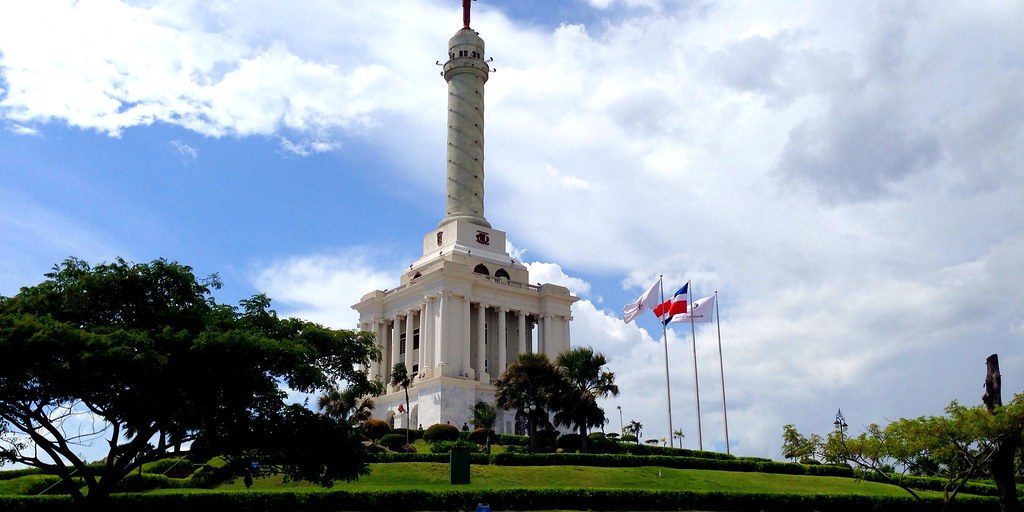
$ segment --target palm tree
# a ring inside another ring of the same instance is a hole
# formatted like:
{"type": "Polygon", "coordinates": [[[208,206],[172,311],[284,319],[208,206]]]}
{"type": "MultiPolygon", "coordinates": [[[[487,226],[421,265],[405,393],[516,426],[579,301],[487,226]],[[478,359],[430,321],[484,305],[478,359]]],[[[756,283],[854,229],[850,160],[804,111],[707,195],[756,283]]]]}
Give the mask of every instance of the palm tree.
{"type": "Polygon", "coordinates": [[[406,445],[409,445],[409,431],[411,427],[410,420],[410,410],[408,389],[415,377],[414,375],[410,376],[404,363],[400,362],[393,366],[391,379],[390,381],[391,385],[402,387],[405,393],[406,411],[405,411],[407,419],[406,424],[406,445]]]}
{"type": "Polygon", "coordinates": [[[339,421],[344,421],[353,424],[364,421],[370,418],[375,405],[373,400],[368,396],[364,396],[356,390],[352,388],[341,389],[332,387],[319,396],[317,400],[317,407],[327,416],[339,421]]]}
{"type": "Polygon", "coordinates": [[[675,429],[677,430],[673,431],[672,436],[674,439],[678,439],[680,441],[679,445],[681,449],[682,446],[682,440],[685,436],[682,431],[681,429],[675,429]]]}
{"type": "Polygon", "coordinates": [[[642,423],[635,420],[631,420],[630,424],[625,427],[625,430],[633,434],[636,438],[636,443],[639,444],[639,440],[643,427],[642,423]]]}
{"type": "Polygon", "coordinates": [[[614,373],[603,370],[608,361],[605,355],[588,347],[577,347],[558,355],[556,362],[565,387],[564,392],[557,394],[555,422],[568,427],[574,426],[579,432],[582,450],[586,452],[588,428],[602,427],[606,419],[604,412],[597,403],[597,399],[618,395],[619,391],[618,387],[614,382],[614,373]]]}
{"type": "Polygon", "coordinates": [[[499,408],[521,410],[527,416],[530,441],[530,452],[534,450],[534,435],[539,421],[549,425],[547,410],[551,403],[553,395],[559,391],[561,379],[557,370],[545,354],[524,353],[505,370],[496,382],[496,403],[499,408]]]}
{"type": "Polygon", "coordinates": [[[490,439],[492,435],[494,426],[497,420],[497,410],[494,405],[483,401],[478,401],[471,409],[472,417],[471,421],[475,427],[480,428],[485,430],[485,449],[486,453],[490,453],[490,439]]]}

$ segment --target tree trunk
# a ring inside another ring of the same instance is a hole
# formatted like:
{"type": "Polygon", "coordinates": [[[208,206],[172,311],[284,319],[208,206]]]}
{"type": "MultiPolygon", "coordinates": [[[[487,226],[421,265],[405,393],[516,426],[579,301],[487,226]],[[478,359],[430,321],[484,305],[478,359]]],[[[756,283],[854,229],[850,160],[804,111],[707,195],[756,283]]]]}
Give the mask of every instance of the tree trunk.
{"type": "MultiPolygon", "coordinates": [[[[999,495],[1001,510],[1005,512],[1017,512],[1021,510],[1018,496],[1016,491],[1015,470],[1015,455],[1020,442],[1020,432],[1013,432],[997,442],[994,454],[989,465],[990,471],[996,484],[999,495]]],[[[1002,405],[1001,394],[1001,378],[997,353],[993,354],[986,359],[987,372],[985,382],[985,392],[982,399],[989,413],[996,414],[995,408],[1002,405]]]]}
{"type": "Polygon", "coordinates": [[[588,439],[587,436],[587,432],[585,424],[581,423],[579,426],[580,444],[581,448],[581,452],[586,453],[587,451],[587,443],[588,439]]]}

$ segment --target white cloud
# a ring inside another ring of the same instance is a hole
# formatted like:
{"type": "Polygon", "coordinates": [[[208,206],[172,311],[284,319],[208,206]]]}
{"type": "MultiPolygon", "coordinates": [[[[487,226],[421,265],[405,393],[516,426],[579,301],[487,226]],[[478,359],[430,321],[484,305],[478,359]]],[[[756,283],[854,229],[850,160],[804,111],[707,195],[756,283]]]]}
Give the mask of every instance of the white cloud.
{"type": "Polygon", "coordinates": [[[386,269],[375,266],[372,252],[364,249],[350,249],[334,254],[323,254],[292,257],[257,266],[252,272],[251,281],[254,287],[271,297],[282,314],[317,322],[335,328],[354,329],[358,321],[358,314],[350,307],[359,301],[364,294],[377,289],[386,289],[397,283],[400,267],[386,269]]]}
{"type": "Polygon", "coordinates": [[[178,153],[178,155],[184,158],[190,159],[194,159],[198,157],[198,150],[191,146],[180,141],[176,140],[172,140],[170,144],[174,150],[178,153]]]}
{"type": "Polygon", "coordinates": [[[532,262],[526,264],[530,277],[531,282],[539,284],[550,283],[566,287],[573,293],[579,296],[586,296],[590,294],[591,288],[589,283],[579,278],[571,277],[564,273],[560,265],[553,263],[532,262]]]}

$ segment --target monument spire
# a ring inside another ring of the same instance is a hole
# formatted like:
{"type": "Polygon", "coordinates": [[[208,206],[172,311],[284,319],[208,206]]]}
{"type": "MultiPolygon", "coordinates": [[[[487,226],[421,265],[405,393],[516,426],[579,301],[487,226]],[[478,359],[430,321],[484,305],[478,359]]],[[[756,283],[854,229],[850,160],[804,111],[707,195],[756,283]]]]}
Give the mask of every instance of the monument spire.
{"type": "Polygon", "coordinates": [[[443,75],[448,84],[448,112],[447,121],[446,210],[441,225],[458,220],[485,227],[491,227],[484,217],[484,86],[489,76],[490,66],[485,60],[485,43],[476,32],[469,28],[471,0],[463,0],[463,27],[449,41],[449,60],[444,64],[443,75]]]}

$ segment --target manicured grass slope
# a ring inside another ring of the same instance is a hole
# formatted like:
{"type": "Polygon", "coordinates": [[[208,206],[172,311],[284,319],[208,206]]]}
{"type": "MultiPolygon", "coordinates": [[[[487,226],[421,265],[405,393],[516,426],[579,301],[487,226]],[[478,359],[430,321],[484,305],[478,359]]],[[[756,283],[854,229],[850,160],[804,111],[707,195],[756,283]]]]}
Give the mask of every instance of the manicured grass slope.
{"type": "MultiPolygon", "coordinates": [[[[333,489],[364,491],[403,489],[433,490],[472,489],[559,488],[605,488],[669,490],[760,492],[810,494],[822,493],[897,496],[905,495],[905,491],[894,486],[846,478],[704,470],[685,470],[651,467],[616,468],[572,466],[507,466],[475,465],[471,467],[471,485],[452,487],[448,482],[449,470],[448,464],[434,463],[392,463],[371,465],[372,473],[354,482],[337,482],[333,489]]],[[[303,482],[283,483],[280,477],[257,478],[252,490],[317,491],[323,487],[303,482]]],[[[240,480],[217,488],[221,490],[245,490],[240,480]]]]}

